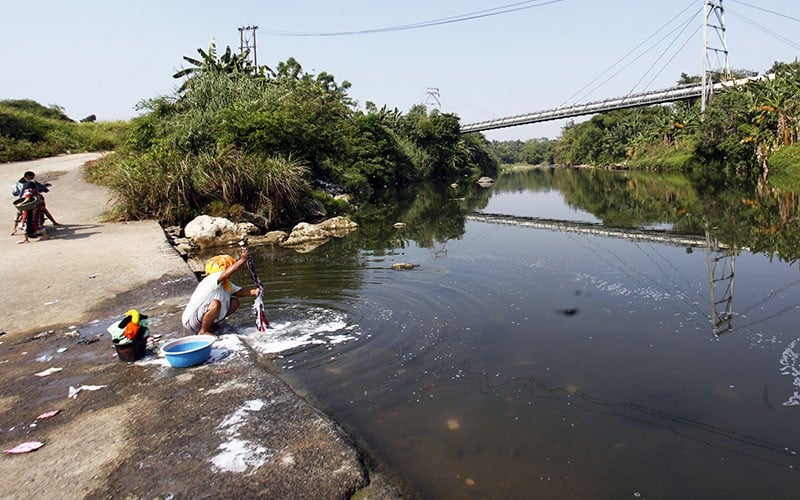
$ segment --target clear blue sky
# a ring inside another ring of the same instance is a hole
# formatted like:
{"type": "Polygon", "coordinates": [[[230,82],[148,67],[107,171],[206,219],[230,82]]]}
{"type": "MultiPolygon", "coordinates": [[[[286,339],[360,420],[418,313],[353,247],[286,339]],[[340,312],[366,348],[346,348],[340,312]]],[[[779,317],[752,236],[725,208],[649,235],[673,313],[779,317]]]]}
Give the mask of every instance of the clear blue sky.
{"type": "MultiPolygon", "coordinates": [[[[100,120],[129,119],[137,114],[134,107],[139,100],[172,94],[178,83],[171,75],[185,65],[182,55],[194,56],[214,38],[220,51],[229,45],[238,51],[240,26],[257,25],[258,62],[272,67],[292,56],[307,70],[314,73],[326,71],[353,84],[350,93],[362,106],[367,100],[406,112],[412,105],[425,102],[428,88],[439,88],[442,111],[457,113],[465,123],[535,111],[564,104],[622,96],[631,91],[671,87],[683,72],[700,75],[702,60],[701,16],[702,0],[566,0],[499,15],[426,28],[348,36],[281,37],[269,31],[328,33],[390,27],[452,17],[517,3],[512,0],[464,0],[457,2],[406,0],[399,2],[356,0],[347,1],[313,0],[282,1],[232,0],[225,2],[161,0],[11,0],[4,2],[0,24],[0,99],[33,99],[45,105],[60,105],[75,120],[94,113],[100,120]],[[651,35],[656,35],[637,52],[623,58],[651,35]],[[624,64],[630,65],[613,77],[624,64]]],[[[764,72],[775,61],[793,61],[800,54],[800,2],[796,0],[724,0],[731,66],[764,72]],[[778,16],[749,5],[783,14],[778,16]]],[[[558,136],[563,121],[512,128],[486,133],[490,139],[521,139],[558,136]]]]}

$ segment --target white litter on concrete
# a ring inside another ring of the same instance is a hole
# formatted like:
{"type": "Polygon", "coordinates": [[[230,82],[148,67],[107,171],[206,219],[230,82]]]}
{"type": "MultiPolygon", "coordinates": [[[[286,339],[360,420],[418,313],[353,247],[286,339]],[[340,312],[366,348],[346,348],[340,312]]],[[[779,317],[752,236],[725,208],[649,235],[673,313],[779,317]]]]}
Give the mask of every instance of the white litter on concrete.
{"type": "Polygon", "coordinates": [[[220,452],[211,458],[212,469],[216,471],[242,473],[250,471],[251,473],[266,463],[273,454],[265,447],[241,438],[239,434],[241,428],[251,419],[257,418],[254,414],[260,410],[267,404],[263,401],[258,399],[245,401],[244,405],[226,418],[218,427],[220,433],[229,438],[218,446],[220,452]]]}

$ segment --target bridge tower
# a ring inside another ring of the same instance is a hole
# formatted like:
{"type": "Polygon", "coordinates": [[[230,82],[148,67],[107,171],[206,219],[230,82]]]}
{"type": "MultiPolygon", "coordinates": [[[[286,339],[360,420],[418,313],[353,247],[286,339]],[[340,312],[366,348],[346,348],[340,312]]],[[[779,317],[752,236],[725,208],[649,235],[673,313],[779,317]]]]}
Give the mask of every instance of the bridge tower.
{"type": "Polygon", "coordinates": [[[704,112],[713,95],[713,78],[716,74],[723,80],[731,79],[726,28],[724,18],[723,0],[704,0],[703,17],[703,53],[701,111],[704,112]]]}
{"type": "Polygon", "coordinates": [[[705,230],[707,259],[709,279],[709,291],[712,332],[715,338],[732,330],[734,281],[735,269],[735,253],[733,249],[720,248],[719,241],[711,236],[708,226],[705,230]]]}

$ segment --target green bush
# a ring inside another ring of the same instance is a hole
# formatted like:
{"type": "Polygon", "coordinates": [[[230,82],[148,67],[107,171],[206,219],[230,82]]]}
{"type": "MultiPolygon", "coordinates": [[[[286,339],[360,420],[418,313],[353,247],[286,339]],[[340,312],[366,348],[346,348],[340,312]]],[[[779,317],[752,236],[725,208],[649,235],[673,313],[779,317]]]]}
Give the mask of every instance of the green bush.
{"type": "Polygon", "coordinates": [[[800,192],[800,144],[793,144],[795,145],[781,147],[772,154],[768,160],[769,168],[769,178],[771,183],[777,187],[786,190],[794,192],[800,192]]]}

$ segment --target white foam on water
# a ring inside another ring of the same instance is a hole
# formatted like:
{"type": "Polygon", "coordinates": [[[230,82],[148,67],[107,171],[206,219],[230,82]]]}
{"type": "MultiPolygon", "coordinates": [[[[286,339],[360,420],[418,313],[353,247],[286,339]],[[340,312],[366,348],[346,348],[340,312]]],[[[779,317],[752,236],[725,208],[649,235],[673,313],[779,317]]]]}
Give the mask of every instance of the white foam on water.
{"type": "Polygon", "coordinates": [[[331,346],[356,340],[360,337],[356,330],[357,325],[348,324],[346,315],[340,312],[317,308],[303,312],[303,319],[271,324],[272,328],[260,333],[255,327],[243,329],[240,333],[251,347],[261,353],[275,354],[301,348],[312,345],[326,345],[331,346]]]}
{"type": "Polygon", "coordinates": [[[800,405],[800,355],[794,350],[800,338],[789,343],[783,352],[779,361],[780,367],[780,374],[787,375],[793,378],[793,384],[796,389],[792,395],[782,404],[785,406],[793,406],[800,405]]]}

